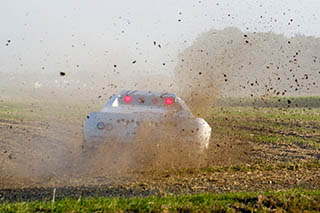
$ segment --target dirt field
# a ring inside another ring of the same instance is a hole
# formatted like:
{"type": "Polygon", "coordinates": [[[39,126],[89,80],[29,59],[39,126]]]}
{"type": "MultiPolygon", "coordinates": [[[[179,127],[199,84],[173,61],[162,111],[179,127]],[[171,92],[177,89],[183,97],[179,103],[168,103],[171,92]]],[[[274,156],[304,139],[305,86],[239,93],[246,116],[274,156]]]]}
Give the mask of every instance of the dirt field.
{"type": "MultiPolygon", "coordinates": [[[[183,165],[179,168],[172,168],[160,169],[156,167],[149,167],[145,169],[133,170],[129,168],[110,174],[109,163],[100,160],[96,161],[95,157],[84,159],[82,147],[82,119],[89,109],[79,109],[74,111],[72,106],[63,106],[53,109],[49,114],[41,105],[37,106],[11,102],[2,102],[0,110],[0,147],[0,200],[18,200],[51,199],[53,188],[57,188],[57,198],[67,196],[76,197],[80,195],[99,196],[136,196],[182,194],[192,194],[197,193],[272,190],[276,190],[296,188],[315,189],[320,189],[320,131],[319,108],[282,108],[237,106],[214,107],[207,120],[213,128],[213,136],[204,160],[193,168],[183,165]],[[82,170],[84,165],[95,165],[94,172],[86,173],[82,170]]],[[[315,98],[315,102],[320,100],[315,98]]]]}

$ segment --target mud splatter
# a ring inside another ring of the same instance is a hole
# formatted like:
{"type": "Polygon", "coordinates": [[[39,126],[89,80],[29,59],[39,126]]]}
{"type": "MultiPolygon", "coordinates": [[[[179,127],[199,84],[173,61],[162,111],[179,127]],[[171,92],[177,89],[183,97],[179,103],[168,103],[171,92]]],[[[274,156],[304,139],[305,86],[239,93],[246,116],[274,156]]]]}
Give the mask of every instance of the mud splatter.
{"type": "Polygon", "coordinates": [[[290,38],[290,42],[285,36],[273,33],[259,33],[243,32],[236,28],[227,28],[223,30],[211,30],[200,35],[192,45],[179,54],[178,63],[174,72],[177,93],[185,99],[196,115],[203,115],[215,102],[218,96],[253,97],[260,99],[264,99],[276,96],[319,95],[320,76],[318,74],[320,67],[320,63],[316,59],[320,57],[318,49],[320,48],[320,38],[309,37],[300,35],[290,38]]]}

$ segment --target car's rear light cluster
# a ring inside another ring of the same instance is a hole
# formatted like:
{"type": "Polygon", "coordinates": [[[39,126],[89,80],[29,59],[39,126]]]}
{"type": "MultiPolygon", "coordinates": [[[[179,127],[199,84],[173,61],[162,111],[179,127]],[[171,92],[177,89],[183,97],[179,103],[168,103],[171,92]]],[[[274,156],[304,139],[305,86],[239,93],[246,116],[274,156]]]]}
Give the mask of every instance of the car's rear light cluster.
{"type": "Polygon", "coordinates": [[[173,98],[169,97],[168,97],[166,98],[165,99],[165,103],[168,105],[170,105],[174,103],[174,102],[173,98]]]}
{"type": "Polygon", "coordinates": [[[130,103],[132,101],[132,97],[128,95],[127,94],[124,98],[124,100],[126,103],[130,103]]]}
{"type": "MultiPolygon", "coordinates": [[[[170,97],[166,97],[164,100],[164,103],[167,105],[172,105],[174,102],[174,98],[170,97]]],[[[127,95],[123,97],[124,102],[127,103],[131,103],[132,101],[132,97],[129,95],[127,95]]],[[[144,99],[139,99],[139,103],[144,103],[144,101],[140,101],[144,99]]]]}

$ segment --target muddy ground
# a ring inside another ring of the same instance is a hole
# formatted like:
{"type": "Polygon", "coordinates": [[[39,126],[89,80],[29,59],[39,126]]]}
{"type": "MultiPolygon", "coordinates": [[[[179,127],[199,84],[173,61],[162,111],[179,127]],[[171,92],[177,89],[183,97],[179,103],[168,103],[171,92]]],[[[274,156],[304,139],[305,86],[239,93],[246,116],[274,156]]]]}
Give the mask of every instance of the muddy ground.
{"type": "MultiPolygon", "coordinates": [[[[162,167],[161,162],[151,167],[132,169],[128,163],[122,164],[122,168],[110,170],[111,166],[105,159],[107,153],[100,153],[93,156],[83,151],[81,128],[81,122],[52,122],[29,120],[23,120],[6,118],[0,120],[1,144],[0,162],[0,201],[21,200],[52,199],[53,188],[57,189],[57,198],[68,196],[72,197],[87,196],[121,196],[128,197],[132,196],[165,195],[172,194],[241,191],[277,190],[300,187],[299,188],[320,189],[320,168],[319,163],[320,155],[318,150],[308,146],[302,146],[298,144],[272,143],[259,143],[235,137],[231,134],[227,137],[216,132],[213,123],[209,123],[213,126],[213,136],[208,150],[203,155],[202,161],[191,166],[181,165],[177,167],[162,167]],[[87,170],[88,166],[93,168],[87,170]]],[[[176,161],[182,160],[178,158],[170,158],[176,161]]],[[[162,160],[171,156],[162,156],[162,160]]]]}

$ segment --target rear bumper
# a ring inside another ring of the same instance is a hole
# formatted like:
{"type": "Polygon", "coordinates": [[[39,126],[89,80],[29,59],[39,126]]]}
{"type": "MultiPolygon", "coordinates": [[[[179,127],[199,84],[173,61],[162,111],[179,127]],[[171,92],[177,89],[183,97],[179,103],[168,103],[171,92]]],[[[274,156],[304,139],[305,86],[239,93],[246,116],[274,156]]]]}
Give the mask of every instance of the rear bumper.
{"type": "Polygon", "coordinates": [[[132,117],[128,120],[128,115],[121,115],[113,116],[112,114],[101,112],[94,112],[89,114],[84,124],[84,141],[87,147],[92,147],[97,146],[102,143],[133,143],[140,136],[141,132],[148,133],[141,139],[153,140],[149,142],[159,141],[169,134],[173,134],[176,140],[188,144],[193,144],[199,147],[201,151],[207,149],[209,145],[211,134],[211,128],[205,120],[200,118],[186,118],[172,119],[177,122],[177,123],[172,126],[170,124],[157,122],[150,122],[156,125],[138,125],[142,122],[137,121],[137,117],[132,117]],[[103,128],[98,129],[98,123],[103,122],[103,128]],[[126,116],[126,119],[123,117],[126,116]]]}

